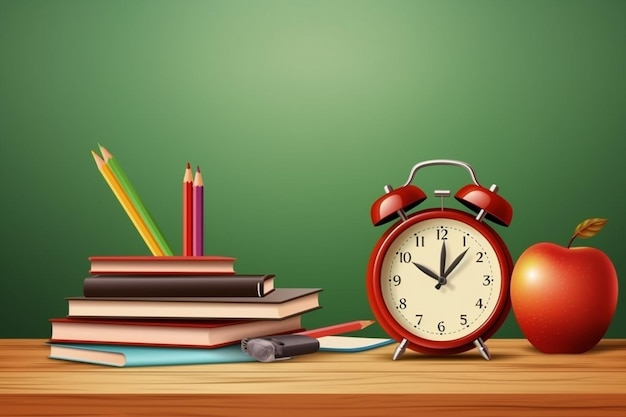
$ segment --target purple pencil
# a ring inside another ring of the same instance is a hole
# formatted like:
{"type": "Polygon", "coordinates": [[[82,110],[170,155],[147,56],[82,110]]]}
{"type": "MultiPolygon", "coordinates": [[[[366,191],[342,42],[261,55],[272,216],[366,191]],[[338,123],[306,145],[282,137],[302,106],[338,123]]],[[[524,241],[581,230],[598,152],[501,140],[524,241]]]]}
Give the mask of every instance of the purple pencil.
{"type": "Polygon", "coordinates": [[[193,183],[193,250],[192,252],[193,256],[203,256],[204,254],[204,195],[203,191],[204,187],[203,181],[199,166],[198,165],[195,175],[193,183]]]}

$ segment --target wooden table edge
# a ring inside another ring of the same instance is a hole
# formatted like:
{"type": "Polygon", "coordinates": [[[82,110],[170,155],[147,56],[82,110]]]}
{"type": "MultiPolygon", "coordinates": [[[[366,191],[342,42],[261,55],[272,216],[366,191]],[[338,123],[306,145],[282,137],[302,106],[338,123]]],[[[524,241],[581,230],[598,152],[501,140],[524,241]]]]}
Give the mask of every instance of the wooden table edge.
{"type": "Polygon", "coordinates": [[[0,408],[9,415],[18,417],[38,415],[55,416],[77,415],[92,416],[139,415],[144,416],[237,416],[274,417],[281,412],[297,412],[299,416],[334,416],[357,417],[380,416],[419,411],[425,415],[448,416],[479,416],[483,417],[507,415],[512,417],[521,416],[621,416],[626,415],[626,396],[619,394],[496,394],[433,394],[425,395],[403,394],[276,394],[164,394],[0,394],[0,408]]]}

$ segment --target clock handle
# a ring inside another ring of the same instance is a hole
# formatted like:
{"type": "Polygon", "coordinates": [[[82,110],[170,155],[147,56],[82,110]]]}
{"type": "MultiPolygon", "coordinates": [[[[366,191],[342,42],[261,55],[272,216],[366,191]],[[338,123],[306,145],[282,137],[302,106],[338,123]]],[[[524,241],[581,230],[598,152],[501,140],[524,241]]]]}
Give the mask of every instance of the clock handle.
{"type": "Polygon", "coordinates": [[[429,166],[448,165],[457,166],[465,168],[469,173],[471,177],[474,184],[478,186],[481,186],[477,179],[476,174],[474,170],[468,163],[461,161],[457,160],[441,159],[434,159],[420,162],[413,166],[410,172],[408,179],[404,185],[405,186],[409,185],[413,180],[416,173],[419,169],[424,168],[429,166]]]}
{"type": "Polygon", "coordinates": [[[489,189],[482,186],[478,181],[474,169],[467,163],[459,160],[439,159],[427,160],[414,165],[410,172],[408,180],[403,187],[409,186],[418,170],[425,167],[440,165],[450,165],[465,168],[469,173],[473,183],[463,187],[455,194],[455,198],[464,205],[477,213],[476,220],[481,222],[485,218],[498,224],[506,227],[511,223],[513,211],[510,205],[504,198],[497,194],[498,188],[494,183],[489,189]]]}

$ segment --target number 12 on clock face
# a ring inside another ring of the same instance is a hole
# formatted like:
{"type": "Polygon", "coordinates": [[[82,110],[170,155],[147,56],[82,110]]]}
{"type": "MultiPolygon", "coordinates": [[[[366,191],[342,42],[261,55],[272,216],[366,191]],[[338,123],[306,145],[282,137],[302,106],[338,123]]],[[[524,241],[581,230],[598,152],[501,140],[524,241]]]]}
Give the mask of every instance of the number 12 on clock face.
{"type": "Polygon", "coordinates": [[[452,219],[433,218],[414,222],[391,241],[382,260],[380,287],[386,309],[396,322],[408,333],[426,341],[441,342],[470,338],[479,333],[496,309],[502,288],[502,275],[497,250],[487,237],[468,222],[452,219]]]}

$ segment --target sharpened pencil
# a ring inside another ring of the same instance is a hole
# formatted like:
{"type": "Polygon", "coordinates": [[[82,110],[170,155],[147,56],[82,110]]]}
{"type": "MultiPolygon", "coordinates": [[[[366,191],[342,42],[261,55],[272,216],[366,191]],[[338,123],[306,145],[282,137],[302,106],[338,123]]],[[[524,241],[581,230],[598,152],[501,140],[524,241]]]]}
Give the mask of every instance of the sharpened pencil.
{"type": "Polygon", "coordinates": [[[91,151],[97,166],[102,175],[130,219],[153,255],[158,256],[163,256],[163,253],[152,236],[127,195],[116,178],[108,164],[106,164],[104,160],[93,151],[91,151]]]}
{"type": "Polygon", "coordinates": [[[203,191],[204,187],[203,179],[200,171],[200,167],[198,165],[193,182],[193,234],[192,238],[193,242],[193,256],[203,256],[204,252],[204,195],[203,191]]]}
{"type": "Polygon", "coordinates": [[[104,163],[108,165],[132,203],[163,254],[168,256],[172,256],[173,252],[164,237],[161,231],[158,227],[153,218],[143,203],[135,189],[125,174],[116,158],[103,146],[98,143],[104,163]]]}
{"type": "Polygon", "coordinates": [[[183,243],[183,256],[193,256],[193,178],[190,164],[188,162],[187,164],[183,180],[183,231],[182,235],[183,243]]]}
{"type": "Polygon", "coordinates": [[[363,329],[369,326],[375,322],[371,320],[358,320],[349,322],[337,324],[320,328],[314,329],[296,333],[300,335],[304,335],[315,338],[320,338],[320,337],[336,335],[359,330],[363,329]]]}

